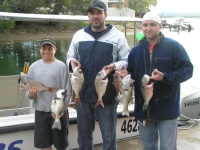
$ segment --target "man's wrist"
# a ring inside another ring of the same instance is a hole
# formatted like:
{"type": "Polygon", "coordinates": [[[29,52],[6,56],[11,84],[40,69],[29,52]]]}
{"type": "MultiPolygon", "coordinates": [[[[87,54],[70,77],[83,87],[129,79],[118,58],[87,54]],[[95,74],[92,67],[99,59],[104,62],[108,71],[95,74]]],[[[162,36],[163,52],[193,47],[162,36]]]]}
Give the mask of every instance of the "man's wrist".
{"type": "Polygon", "coordinates": [[[112,63],[110,64],[112,69],[114,69],[116,67],[114,63],[112,63]]]}

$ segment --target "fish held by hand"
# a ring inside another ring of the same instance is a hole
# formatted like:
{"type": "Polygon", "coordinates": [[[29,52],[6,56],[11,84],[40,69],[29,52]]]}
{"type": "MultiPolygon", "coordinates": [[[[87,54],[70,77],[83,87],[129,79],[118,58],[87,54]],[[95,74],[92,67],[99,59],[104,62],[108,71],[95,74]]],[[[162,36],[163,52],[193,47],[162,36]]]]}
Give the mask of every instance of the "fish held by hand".
{"type": "MultiPolygon", "coordinates": [[[[121,75],[119,71],[115,71],[115,72],[113,76],[113,82],[116,92],[116,96],[117,98],[121,90],[122,84],[122,82],[121,75]]],[[[115,97],[114,101],[116,99],[115,97]]]]}
{"type": "Polygon", "coordinates": [[[52,92],[56,89],[55,88],[49,87],[47,87],[41,83],[37,81],[33,80],[28,80],[24,82],[21,86],[22,89],[26,91],[30,89],[32,87],[36,88],[38,91],[47,91],[52,92]]]}
{"type": "Polygon", "coordinates": [[[142,82],[142,86],[141,89],[144,101],[143,110],[146,110],[148,106],[149,102],[153,95],[153,92],[154,82],[148,83],[150,82],[150,78],[149,76],[145,74],[142,79],[141,84],[142,82]]]}
{"type": "Polygon", "coordinates": [[[134,99],[132,97],[134,85],[134,81],[135,80],[131,79],[131,75],[129,74],[127,75],[126,76],[122,78],[122,87],[120,93],[119,99],[121,104],[123,104],[123,107],[122,116],[129,116],[129,114],[128,105],[132,102],[130,101],[134,99]]]}
{"type": "Polygon", "coordinates": [[[95,87],[98,98],[97,103],[96,101],[95,107],[98,107],[96,106],[101,105],[103,108],[104,106],[102,98],[105,94],[108,82],[108,80],[105,70],[101,70],[96,76],[95,81],[95,87]]]}
{"type": "Polygon", "coordinates": [[[74,69],[72,74],[71,77],[72,88],[75,94],[74,104],[75,103],[79,102],[77,103],[81,104],[80,98],[79,94],[82,88],[84,81],[84,76],[82,71],[80,67],[81,66],[76,66],[74,69]]]}
{"type": "Polygon", "coordinates": [[[61,130],[61,126],[60,117],[62,117],[64,115],[65,105],[65,101],[66,91],[67,93],[66,89],[61,89],[57,91],[55,96],[53,97],[51,107],[52,117],[54,118],[54,122],[52,126],[52,129],[56,128],[60,130],[61,130]]]}

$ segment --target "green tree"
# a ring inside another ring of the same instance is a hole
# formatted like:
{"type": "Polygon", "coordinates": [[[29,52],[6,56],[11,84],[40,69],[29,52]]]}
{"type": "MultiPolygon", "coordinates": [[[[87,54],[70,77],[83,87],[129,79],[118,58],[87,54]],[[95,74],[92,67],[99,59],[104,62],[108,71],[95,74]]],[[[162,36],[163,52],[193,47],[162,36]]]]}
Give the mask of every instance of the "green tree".
{"type": "Polygon", "coordinates": [[[149,7],[152,6],[156,6],[157,2],[157,0],[129,0],[129,8],[133,9],[134,11],[135,9],[136,14],[140,15],[136,17],[142,17],[141,14],[146,12],[150,10],[149,7]]]}
{"type": "Polygon", "coordinates": [[[36,12],[38,7],[44,6],[44,0],[8,0],[10,7],[12,10],[12,12],[19,13],[34,13],[36,12]]]}
{"type": "MultiPolygon", "coordinates": [[[[8,32],[12,29],[13,29],[15,25],[15,21],[7,20],[0,20],[0,33],[7,32],[8,32]]],[[[11,12],[11,8],[10,8],[8,0],[4,0],[0,1],[0,10],[6,12],[11,12]]]]}
{"type": "Polygon", "coordinates": [[[71,5],[68,9],[68,11],[69,11],[74,15],[87,15],[87,12],[86,11],[89,4],[92,0],[72,0],[72,4],[71,5]]]}
{"type": "Polygon", "coordinates": [[[47,7],[51,9],[48,9],[51,11],[47,12],[51,14],[55,14],[64,13],[68,8],[69,7],[70,7],[73,0],[44,0],[46,8],[47,7]]]}
{"type": "Polygon", "coordinates": [[[11,9],[9,4],[9,0],[0,0],[0,10],[6,12],[11,12],[11,9]]]}
{"type": "Polygon", "coordinates": [[[41,13],[56,14],[63,13],[70,5],[71,7],[71,0],[0,0],[0,4],[5,1],[8,1],[8,4],[11,9],[12,12],[19,13],[41,13]]]}

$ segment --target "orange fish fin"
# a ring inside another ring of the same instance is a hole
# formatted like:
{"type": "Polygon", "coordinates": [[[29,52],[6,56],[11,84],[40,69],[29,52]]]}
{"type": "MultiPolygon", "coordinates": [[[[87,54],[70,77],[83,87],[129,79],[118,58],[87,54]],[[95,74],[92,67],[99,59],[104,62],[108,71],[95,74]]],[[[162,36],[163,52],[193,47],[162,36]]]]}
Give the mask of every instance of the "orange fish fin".
{"type": "Polygon", "coordinates": [[[53,93],[54,89],[55,88],[48,88],[48,91],[53,93]]]}
{"type": "Polygon", "coordinates": [[[52,116],[54,119],[55,121],[56,117],[56,114],[52,114],[52,116]]]}
{"type": "Polygon", "coordinates": [[[78,103],[77,102],[81,105],[81,101],[79,97],[75,97],[74,102],[74,103],[78,103]]]}
{"type": "Polygon", "coordinates": [[[101,105],[104,109],[104,105],[102,100],[100,99],[98,99],[95,105],[95,109],[98,105],[101,105]]]}

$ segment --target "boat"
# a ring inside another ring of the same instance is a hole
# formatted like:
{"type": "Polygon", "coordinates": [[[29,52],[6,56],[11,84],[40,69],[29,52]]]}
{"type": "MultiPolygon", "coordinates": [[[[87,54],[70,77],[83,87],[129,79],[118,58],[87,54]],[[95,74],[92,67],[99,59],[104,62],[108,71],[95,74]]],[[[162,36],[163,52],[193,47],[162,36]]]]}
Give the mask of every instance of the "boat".
{"type": "MultiPolygon", "coordinates": [[[[21,80],[27,75],[21,73],[21,75],[5,76],[0,76],[0,104],[1,102],[0,109],[0,149],[3,150],[18,148],[23,150],[26,149],[34,149],[33,143],[34,139],[34,111],[32,107],[32,101],[26,98],[26,94],[24,90],[20,89],[21,80]]],[[[129,106],[130,113],[130,117],[122,116],[122,112],[123,106],[119,105],[117,110],[118,114],[117,125],[117,140],[122,140],[128,138],[138,137],[138,122],[134,117],[133,112],[134,104],[129,106]]],[[[75,103],[71,102],[68,107],[69,113],[69,145],[68,149],[78,149],[77,136],[77,123],[76,119],[77,115],[74,107],[73,107],[75,103]]],[[[102,143],[102,139],[98,137],[101,134],[98,122],[96,122],[94,134],[94,144],[98,144],[102,143]]]]}
{"type": "Polygon", "coordinates": [[[169,28],[171,32],[172,29],[178,29],[178,31],[183,30],[188,30],[188,32],[189,32],[194,29],[194,28],[190,22],[188,22],[184,21],[184,18],[182,17],[176,17],[172,18],[167,18],[169,19],[162,18],[162,24],[163,28],[169,28]]]}

